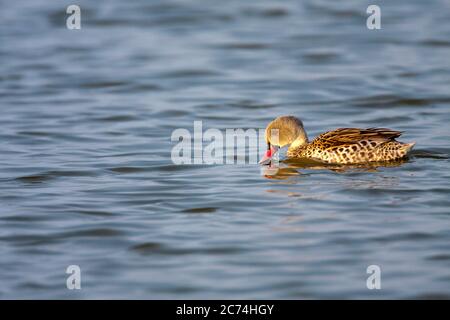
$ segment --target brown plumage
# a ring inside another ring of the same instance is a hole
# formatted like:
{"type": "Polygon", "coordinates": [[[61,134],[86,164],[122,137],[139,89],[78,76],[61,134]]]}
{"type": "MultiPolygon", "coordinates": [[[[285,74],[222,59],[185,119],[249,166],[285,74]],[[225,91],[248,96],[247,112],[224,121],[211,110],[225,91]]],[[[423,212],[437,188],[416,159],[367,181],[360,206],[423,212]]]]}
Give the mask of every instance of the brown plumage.
{"type": "Polygon", "coordinates": [[[401,135],[401,132],[385,128],[369,128],[365,129],[353,128],[341,128],[321,134],[313,140],[309,142],[301,121],[295,117],[289,116],[282,116],[271,122],[266,129],[266,141],[271,144],[281,147],[286,145],[290,145],[287,152],[287,156],[291,158],[308,158],[321,161],[328,163],[343,164],[353,164],[377,161],[386,161],[397,160],[405,157],[412,148],[415,143],[404,143],[394,140],[401,135]]]}

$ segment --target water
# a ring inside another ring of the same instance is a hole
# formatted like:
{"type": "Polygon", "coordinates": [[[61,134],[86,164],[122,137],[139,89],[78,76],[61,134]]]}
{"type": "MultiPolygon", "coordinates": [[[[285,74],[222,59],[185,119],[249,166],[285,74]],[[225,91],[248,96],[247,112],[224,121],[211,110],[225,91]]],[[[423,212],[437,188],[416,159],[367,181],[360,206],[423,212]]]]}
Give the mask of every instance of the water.
{"type": "Polygon", "coordinates": [[[0,140],[0,298],[290,298],[450,298],[449,125],[450,84],[450,1],[381,1],[382,30],[370,31],[366,27],[368,1],[236,1],[76,1],[82,11],[82,30],[66,30],[66,1],[9,1],[2,5],[0,36],[0,140]],[[400,140],[418,142],[410,160],[386,166],[359,168],[327,168],[287,162],[277,176],[265,178],[256,164],[222,165],[174,165],[170,159],[172,131],[180,127],[193,131],[193,120],[202,120],[204,128],[264,128],[269,121],[281,114],[294,114],[302,119],[310,137],[327,130],[348,126],[365,127],[380,126],[405,131],[400,140]],[[82,290],[67,290],[65,272],[68,265],[79,265],[82,273],[82,290]],[[373,264],[381,266],[382,290],[368,290],[366,267],[373,264]]]}

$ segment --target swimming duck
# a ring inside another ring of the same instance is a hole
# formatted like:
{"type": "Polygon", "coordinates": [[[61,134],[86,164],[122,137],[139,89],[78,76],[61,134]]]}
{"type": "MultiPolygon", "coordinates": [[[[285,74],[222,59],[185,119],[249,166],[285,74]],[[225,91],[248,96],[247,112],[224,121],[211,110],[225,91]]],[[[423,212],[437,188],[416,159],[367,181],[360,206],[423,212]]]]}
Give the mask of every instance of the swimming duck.
{"type": "Polygon", "coordinates": [[[358,164],[376,161],[386,161],[397,160],[406,157],[416,143],[404,143],[394,140],[401,135],[401,132],[383,128],[369,128],[365,129],[353,128],[341,128],[323,133],[310,142],[309,141],[301,120],[293,116],[280,116],[268,124],[265,133],[265,137],[268,147],[267,151],[259,163],[264,164],[270,163],[274,154],[282,147],[288,145],[287,156],[290,158],[307,158],[327,163],[338,164],[358,164]]]}

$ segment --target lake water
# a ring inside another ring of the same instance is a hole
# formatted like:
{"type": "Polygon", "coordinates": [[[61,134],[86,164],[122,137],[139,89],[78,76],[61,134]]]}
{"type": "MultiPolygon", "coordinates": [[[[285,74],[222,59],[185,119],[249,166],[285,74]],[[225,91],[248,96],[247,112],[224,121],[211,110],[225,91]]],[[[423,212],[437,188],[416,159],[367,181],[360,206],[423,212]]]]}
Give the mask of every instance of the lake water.
{"type": "Polygon", "coordinates": [[[366,24],[368,1],[214,1],[210,0],[174,1],[75,1],[81,8],[81,30],[66,29],[66,1],[28,0],[3,2],[0,17],[0,298],[94,298],[161,299],[234,298],[304,299],[315,298],[450,298],[450,112],[450,1],[377,1],[382,13],[380,30],[368,30],[366,24]],[[338,127],[387,127],[405,132],[399,141],[418,142],[409,160],[387,166],[359,168],[330,168],[285,162],[278,175],[265,177],[257,164],[199,165],[175,165],[171,159],[171,133],[179,127],[193,131],[193,121],[202,121],[204,128],[264,128],[274,117],[290,113],[301,118],[310,137],[338,127]],[[66,267],[77,264],[81,270],[81,290],[66,289],[66,267]],[[366,285],[368,265],[381,267],[381,290],[369,290],[366,285]]]}

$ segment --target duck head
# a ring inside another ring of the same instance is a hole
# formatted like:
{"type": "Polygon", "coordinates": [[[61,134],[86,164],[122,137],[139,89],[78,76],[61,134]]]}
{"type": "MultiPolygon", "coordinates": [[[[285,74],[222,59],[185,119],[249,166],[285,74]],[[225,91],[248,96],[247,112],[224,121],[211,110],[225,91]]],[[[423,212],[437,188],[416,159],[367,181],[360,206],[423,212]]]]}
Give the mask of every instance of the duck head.
{"type": "Polygon", "coordinates": [[[268,124],[265,131],[265,139],[267,143],[267,150],[258,164],[269,164],[279,148],[290,145],[290,148],[296,148],[308,143],[308,138],[303,126],[303,124],[301,120],[293,116],[280,116],[268,124]]]}

